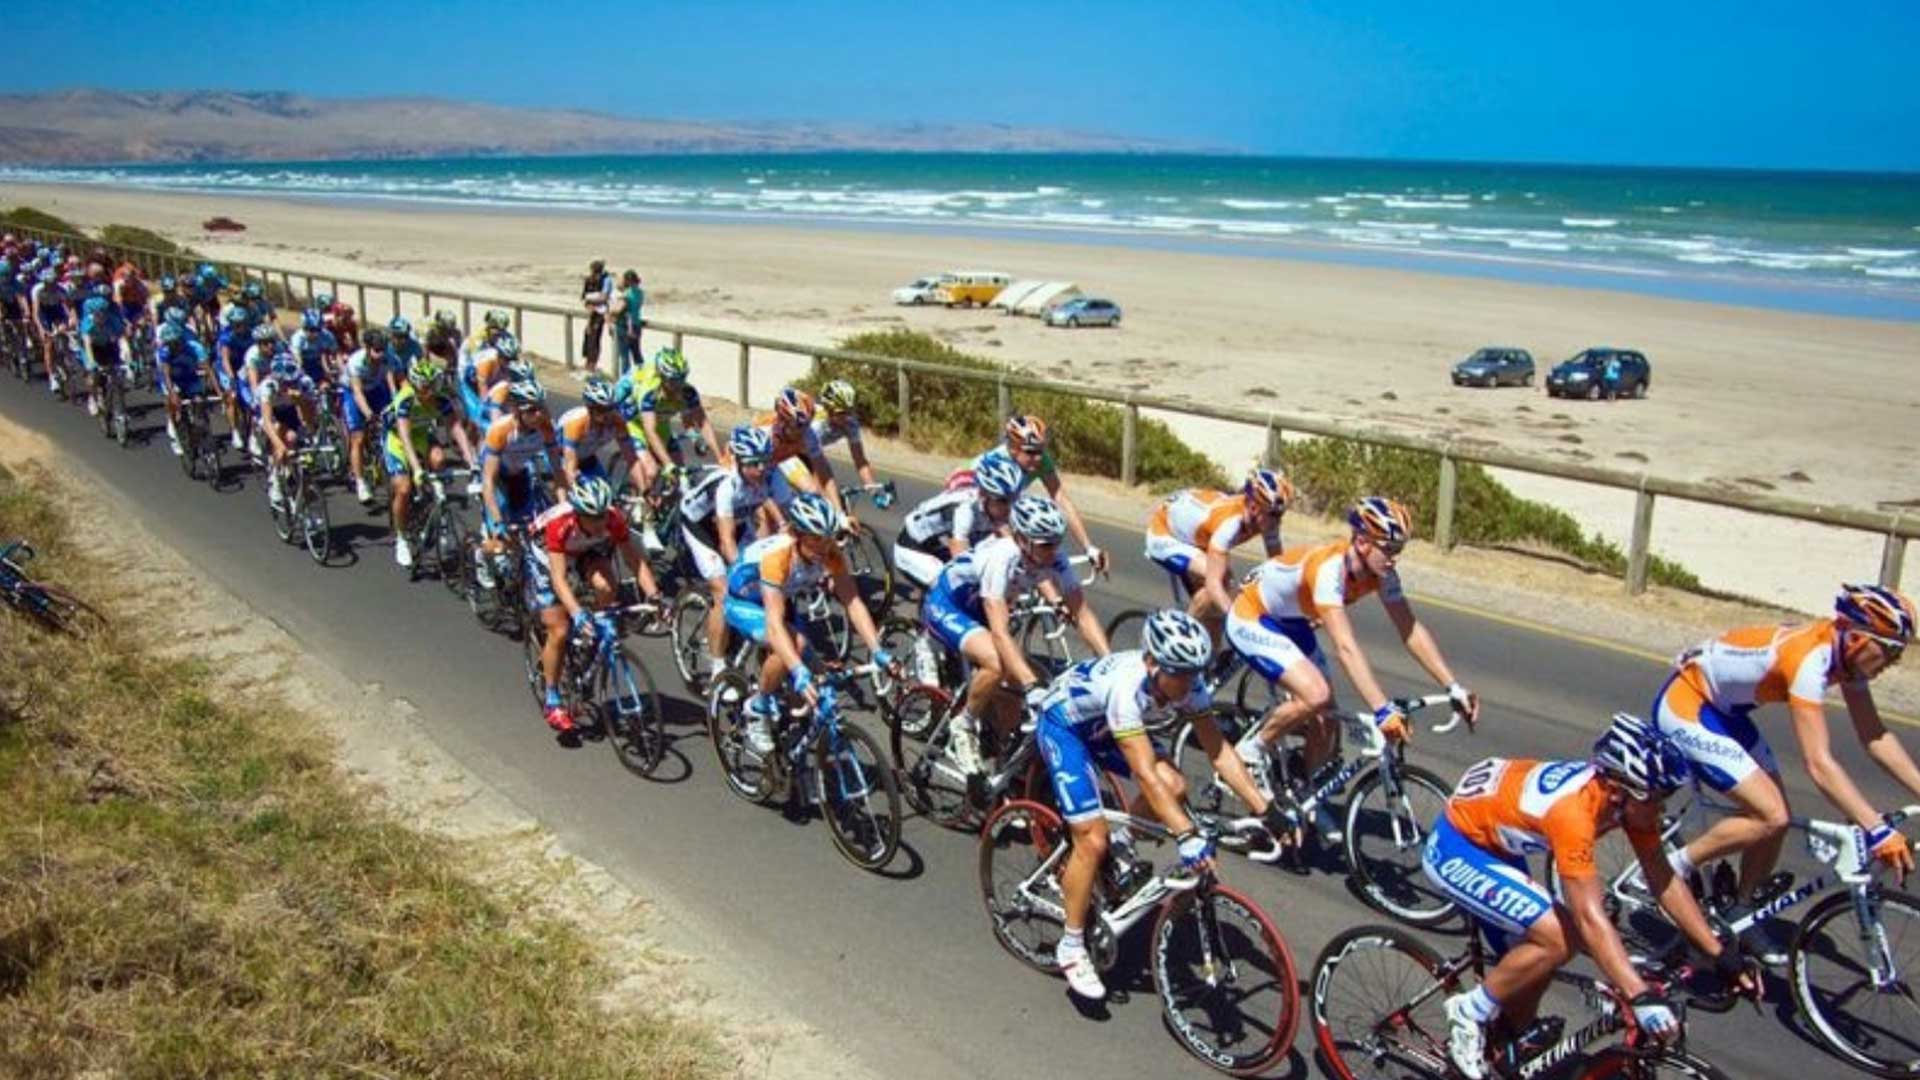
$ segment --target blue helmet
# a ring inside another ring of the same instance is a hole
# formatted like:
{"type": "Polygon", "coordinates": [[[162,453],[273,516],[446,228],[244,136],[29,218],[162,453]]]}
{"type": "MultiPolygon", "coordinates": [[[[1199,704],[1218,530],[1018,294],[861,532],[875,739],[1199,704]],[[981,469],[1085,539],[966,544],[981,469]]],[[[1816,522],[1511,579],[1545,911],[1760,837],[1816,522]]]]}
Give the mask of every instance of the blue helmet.
{"type": "Polygon", "coordinates": [[[323,319],[321,311],[316,308],[308,308],[302,312],[301,323],[303,329],[313,331],[321,329],[323,325],[323,319]]]}
{"type": "Polygon", "coordinates": [[[747,425],[735,428],[729,440],[729,448],[736,460],[742,464],[760,464],[770,460],[774,449],[771,437],[763,428],[747,425]]]}
{"type": "Polygon", "coordinates": [[[284,350],[277,350],[273,356],[270,368],[271,376],[277,379],[290,380],[298,378],[301,373],[300,366],[291,353],[284,350]]]}
{"type": "Polygon", "coordinates": [[[90,316],[100,315],[108,310],[110,306],[109,301],[102,297],[94,296],[87,299],[83,306],[83,314],[90,316]]]}
{"type": "Polygon", "coordinates": [[[174,276],[170,274],[164,274],[160,280],[160,287],[163,292],[172,292],[176,287],[177,282],[174,276]]]}
{"type": "Polygon", "coordinates": [[[163,319],[166,324],[184,327],[187,321],[187,311],[183,308],[176,305],[166,307],[163,313],[163,319]]]}
{"type": "Polygon", "coordinates": [[[254,281],[247,281],[243,288],[243,295],[249,299],[257,299],[263,297],[264,293],[264,289],[260,282],[254,281]]]}
{"type": "Polygon", "coordinates": [[[167,345],[178,344],[184,340],[185,334],[183,327],[170,321],[159,327],[158,336],[160,342],[167,345]]]}
{"type": "Polygon", "coordinates": [[[1004,450],[996,448],[983,456],[974,470],[975,483],[980,492],[993,498],[1010,499],[1016,497],[1024,486],[1025,473],[1004,450]]]}
{"type": "Polygon", "coordinates": [[[248,314],[244,309],[237,307],[227,308],[223,321],[230,327],[239,327],[247,325],[250,320],[248,314]]]}

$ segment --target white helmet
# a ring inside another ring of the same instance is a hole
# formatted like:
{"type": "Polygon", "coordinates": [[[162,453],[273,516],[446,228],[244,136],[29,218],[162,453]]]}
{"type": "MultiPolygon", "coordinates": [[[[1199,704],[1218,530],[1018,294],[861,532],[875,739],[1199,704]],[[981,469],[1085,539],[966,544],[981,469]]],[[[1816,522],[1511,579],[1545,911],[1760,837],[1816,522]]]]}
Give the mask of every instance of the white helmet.
{"type": "Polygon", "coordinates": [[[1058,543],[1066,533],[1065,519],[1053,502],[1043,497],[1028,496],[1020,499],[1013,505],[1010,519],[1013,532],[1033,541],[1044,543],[1058,543]]]}
{"type": "Polygon", "coordinates": [[[1631,796],[1642,799],[1669,794],[1685,783],[1690,771],[1687,759],[1675,746],[1645,721],[1626,713],[1615,713],[1609,727],[1594,744],[1592,762],[1597,770],[1617,783],[1631,796]]]}
{"type": "Polygon", "coordinates": [[[588,517],[600,517],[608,513],[613,503],[613,490],[606,480],[589,475],[580,479],[568,492],[568,500],[577,514],[588,517]]]}
{"type": "Polygon", "coordinates": [[[841,526],[841,515],[824,496],[814,492],[804,492],[796,495],[786,511],[787,518],[794,531],[802,535],[823,536],[834,536],[841,526]]]}
{"type": "Polygon", "coordinates": [[[1165,609],[1152,613],[1145,622],[1142,639],[1145,652],[1162,668],[1172,672],[1194,672],[1204,669],[1211,660],[1213,649],[1210,635],[1196,619],[1182,611],[1165,609]]]}
{"type": "Polygon", "coordinates": [[[996,450],[984,455],[974,470],[974,478],[977,488],[987,496],[1010,500],[1019,494],[1026,474],[1004,451],[996,450]]]}

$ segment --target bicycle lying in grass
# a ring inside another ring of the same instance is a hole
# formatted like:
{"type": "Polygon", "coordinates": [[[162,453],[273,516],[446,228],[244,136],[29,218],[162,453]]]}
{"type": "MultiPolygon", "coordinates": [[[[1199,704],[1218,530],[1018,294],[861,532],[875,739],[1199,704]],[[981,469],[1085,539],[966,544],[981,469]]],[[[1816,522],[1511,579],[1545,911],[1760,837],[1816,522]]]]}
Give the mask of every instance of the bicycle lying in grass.
{"type": "Polygon", "coordinates": [[[84,639],[94,636],[106,628],[107,618],[96,609],[64,588],[49,582],[34,581],[24,570],[24,564],[35,557],[35,550],[25,540],[15,540],[0,548],[0,597],[10,607],[54,630],[84,639]]]}

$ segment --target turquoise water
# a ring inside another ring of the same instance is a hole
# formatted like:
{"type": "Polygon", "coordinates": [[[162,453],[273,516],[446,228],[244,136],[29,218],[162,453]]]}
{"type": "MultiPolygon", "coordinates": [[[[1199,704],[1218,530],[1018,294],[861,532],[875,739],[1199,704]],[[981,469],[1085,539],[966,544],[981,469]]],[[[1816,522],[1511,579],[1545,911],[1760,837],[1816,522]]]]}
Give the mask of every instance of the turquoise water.
{"type": "Polygon", "coordinates": [[[1759,172],[1168,156],[847,154],[538,158],[160,166],[75,169],[0,168],[0,180],[102,183],[146,188],[376,199],[661,215],[961,230],[999,234],[1062,234],[1120,244],[1328,258],[1531,280],[1566,281],[1666,294],[1901,318],[1920,318],[1920,175],[1759,172]]]}

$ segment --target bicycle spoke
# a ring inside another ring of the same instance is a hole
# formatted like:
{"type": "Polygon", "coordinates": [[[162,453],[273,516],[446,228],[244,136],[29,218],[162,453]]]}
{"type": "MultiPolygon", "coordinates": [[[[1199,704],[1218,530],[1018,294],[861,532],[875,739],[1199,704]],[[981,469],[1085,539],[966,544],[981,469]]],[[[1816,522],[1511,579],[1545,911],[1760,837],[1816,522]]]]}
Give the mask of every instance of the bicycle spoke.
{"type": "Polygon", "coordinates": [[[1234,1071],[1256,1068],[1289,1047],[1297,1020],[1298,990],[1294,967],[1278,932],[1250,901],[1220,886],[1174,906],[1156,928],[1153,961],[1155,980],[1174,1034],[1202,1059],[1234,1071]]]}

